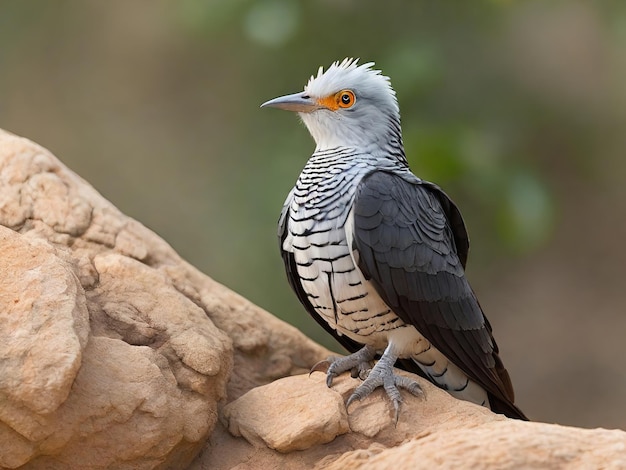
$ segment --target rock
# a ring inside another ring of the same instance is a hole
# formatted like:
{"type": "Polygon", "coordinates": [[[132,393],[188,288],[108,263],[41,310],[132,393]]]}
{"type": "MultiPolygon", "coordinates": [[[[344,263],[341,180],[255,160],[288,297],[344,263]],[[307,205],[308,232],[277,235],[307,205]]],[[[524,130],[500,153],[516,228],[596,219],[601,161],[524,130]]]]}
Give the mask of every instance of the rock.
{"type": "Polygon", "coordinates": [[[44,241],[35,239],[30,240],[0,225],[0,243],[2,247],[2,268],[0,272],[0,339],[0,393],[10,401],[26,408],[31,412],[45,414],[53,412],[66,400],[81,363],[82,351],[86,345],[89,332],[89,316],[83,290],[69,263],[58,257],[54,248],[44,241]]]}
{"type": "Polygon", "coordinates": [[[474,427],[465,426],[461,429],[440,431],[410,440],[395,447],[389,448],[373,445],[369,449],[348,452],[335,459],[326,459],[325,465],[317,467],[329,470],[375,470],[454,469],[464,468],[499,469],[539,468],[546,469],[626,469],[626,432],[600,429],[589,430],[542,423],[532,423],[509,420],[497,420],[474,427]]]}
{"type": "Polygon", "coordinates": [[[205,310],[179,292],[159,265],[178,259],[171,249],[145,228],[120,213],[83,181],[61,165],[49,152],[22,138],[0,133],[0,216],[2,249],[0,309],[0,429],[1,443],[0,466],[7,468],[150,468],[167,466],[169,462],[189,462],[199,450],[216,421],[218,399],[224,398],[232,363],[232,343],[207,317],[205,310]],[[144,262],[151,255],[153,264],[144,262]]]}
{"type": "Polygon", "coordinates": [[[0,468],[49,469],[123,469],[184,468],[199,453],[217,423],[219,400],[237,398],[253,387],[290,374],[302,372],[328,352],[282,322],[207,277],[181,259],[164,241],[139,223],[125,216],[46,150],[28,140],[0,131],[0,337],[0,468]],[[233,362],[239,365],[233,374],[233,362]]]}
{"type": "Polygon", "coordinates": [[[538,468],[553,469],[626,468],[626,435],[624,431],[599,429],[591,430],[541,423],[512,420],[470,403],[457,400],[418,377],[413,377],[422,384],[426,396],[423,400],[405,392],[397,427],[393,421],[393,410],[381,389],[361,402],[351,405],[348,415],[349,431],[338,435],[331,443],[323,444],[324,439],[310,439],[305,450],[282,454],[271,449],[284,451],[289,442],[288,436],[298,440],[297,426],[303,431],[316,428],[315,420],[302,418],[318,415],[317,427],[327,422],[336,423],[344,420],[342,410],[329,417],[324,412],[325,407],[335,408],[337,400],[345,401],[359,381],[346,376],[338,377],[329,394],[323,373],[281,379],[268,386],[257,388],[225,407],[222,414],[232,435],[227,438],[219,426],[211,437],[213,455],[191,465],[192,470],[236,468],[240,470],[261,468],[346,470],[355,469],[380,470],[405,470],[439,468],[498,469],[538,468]],[[241,435],[253,445],[241,445],[233,436],[241,435]],[[274,446],[279,436],[283,447],[274,446]],[[282,432],[286,426],[290,432],[282,432]]]}
{"type": "Polygon", "coordinates": [[[262,468],[303,469],[538,468],[626,468],[626,433],[620,430],[586,429],[511,420],[478,406],[458,400],[418,377],[426,396],[420,399],[404,392],[398,424],[394,424],[392,406],[381,389],[345,410],[345,401],[360,382],[346,374],[335,379],[332,388],[326,386],[324,373],[307,374],[311,366],[330,353],[291,327],[205,276],[179,257],[170,246],[145,227],[120,212],[46,150],[25,139],[0,131],[0,455],[0,468],[43,469],[257,469],[262,468]]]}
{"type": "Polygon", "coordinates": [[[281,452],[290,452],[296,450],[303,450],[313,446],[330,442],[337,436],[349,431],[348,420],[344,403],[340,395],[310,379],[309,374],[277,380],[270,384],[252,389],[243,396],[227,405],[223,411],[223,416],[229,431],[236,436],[243,436],[252,444],[263,445],[281,452]]]}

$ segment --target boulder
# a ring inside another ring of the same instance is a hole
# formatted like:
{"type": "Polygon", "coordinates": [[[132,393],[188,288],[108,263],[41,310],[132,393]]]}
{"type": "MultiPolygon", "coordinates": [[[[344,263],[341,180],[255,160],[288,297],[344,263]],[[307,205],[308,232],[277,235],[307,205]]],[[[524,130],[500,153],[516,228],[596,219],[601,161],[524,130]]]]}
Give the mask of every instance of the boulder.
{"type": "Polygon", "coordinates": [[[585,429],[511,420],[486,409],[454,398],[420,378],[425,397],[404,394],[398,423],[382,389],[345,409],[345,401],[360,381],[345,374],[327,388],[322,372],[307,373],[315,363],[331,354],[298,331],[207,277],[177,255],[170,246],[145,227],[119,211],[45,149],[27,140],[0,130],[0,434],[0,469],[255,469],[267,468],[300,469],[540,468],[626,468],[626,433],[619,430],[585,429]]]}
{"type": "Polygon", "coordinates": [[[620,430],[586,429],[514,420],[493,413],[483,407],[455,399],[445,392],[418,377],[411,377],[421,382],[426,398],[421,399],[404,392],[398,424],[394,423],[394,410],[381,389],[362,401],[350,405],[347,415],[342,404],[360,382],[347,376],[338,377],[330,390],[326,387],[324,374],[314,373],[280,379],[269,385],[257,387],[224,407],[221,416],[222,426],[218,426],[210,438],[211,453],[194,462],[190,468],[194,470],[235,468],[239,470],[267,468],[343,470],[485,469],[515,469],[524,468],[559,469],[626,469],[626,433],[620,430]],[[240,442],[242,435],[248,444],[240,442]]]}
{"type": "Polygon", "coordinates": [[[0,130],[0,369],[0,468],[51,469],[126,469],[185,468],[200,451],[217,423],[219,401],[280,377],[305,371],[325,350],[292,328],[202,274],[179,257],[168,244],[138,222],[124,215],[44,148],[28,140],[0,130]]]}

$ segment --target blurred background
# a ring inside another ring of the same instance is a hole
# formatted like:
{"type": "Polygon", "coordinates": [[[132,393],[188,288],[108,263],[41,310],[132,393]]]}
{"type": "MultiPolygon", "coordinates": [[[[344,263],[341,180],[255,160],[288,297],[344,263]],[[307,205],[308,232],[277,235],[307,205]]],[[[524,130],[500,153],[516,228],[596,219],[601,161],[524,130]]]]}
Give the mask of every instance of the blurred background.
{"type": "Polygon", "coordinates": [[[264,100],[300,90],[317,67],[348,56],[374,62],[391,78],[400,102],[407,154],[415,174],[442,185],[462,209],[473,242],[467,273],[493,326],[505,364],[512,375],[519,405],[532,419],[588,427],[626,427],[626,216],[626,1],[477,1],[275,0],[140,0],[109,2],[90,0],[0,2],[0,127],[29,138],[46,147],[126,213],[153,229],[195,266],[332,349],[338,348],[304,311],[288,287],[277,246],[276,223],[283,201],[315,146],[294,114],[258,108],[264,100]]]}

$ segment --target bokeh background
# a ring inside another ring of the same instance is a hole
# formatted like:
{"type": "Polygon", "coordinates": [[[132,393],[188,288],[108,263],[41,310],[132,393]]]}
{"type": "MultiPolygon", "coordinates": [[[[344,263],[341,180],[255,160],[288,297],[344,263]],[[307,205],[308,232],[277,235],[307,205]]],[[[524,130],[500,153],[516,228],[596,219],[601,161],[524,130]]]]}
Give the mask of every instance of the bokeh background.
{"type": "Polygon", "coordinates": [[[260,103],[277,95],[299,91],[317,67],[349,55],[375,61],[392,80],[401,105],[406,148],[414,172],[443,186],[462,208],[473,242],[468,275],[492,324],[516,389],[518,403],[533,419],[589,427],[626,427],[626,249],[626,1],[489,1],[265,0],[139,0],[102,2],[94,0],[0,1],[0,126],[45,145],[122,210],[156,231],[195,266],[330,347],[337,347],[302,309],[288,288],[277,249],[276,221],[284,199],[313,148],[312,140],[293,114],[259,108],[260,103]]]}

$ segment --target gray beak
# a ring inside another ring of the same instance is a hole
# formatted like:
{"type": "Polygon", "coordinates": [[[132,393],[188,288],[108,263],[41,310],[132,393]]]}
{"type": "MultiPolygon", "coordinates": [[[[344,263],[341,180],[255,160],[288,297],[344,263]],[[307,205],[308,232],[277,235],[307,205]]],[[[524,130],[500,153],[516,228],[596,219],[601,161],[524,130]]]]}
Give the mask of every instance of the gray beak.
{"type": "Polygon", "coordinates": [[[320,109],[320,106],[304,92],[300,92],[294,94],[282,96],[268,101],[262,104],[261,107],[272,107],[289,111],[307,113],[320,109]]]}

